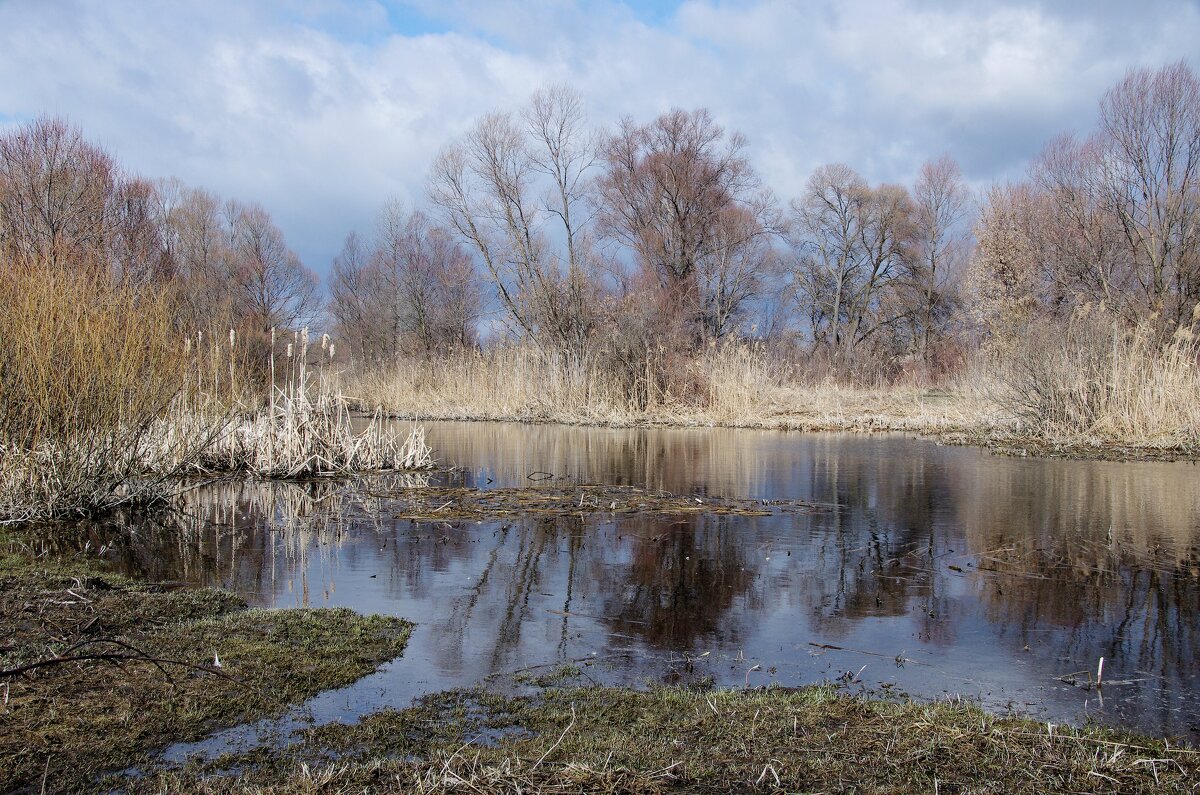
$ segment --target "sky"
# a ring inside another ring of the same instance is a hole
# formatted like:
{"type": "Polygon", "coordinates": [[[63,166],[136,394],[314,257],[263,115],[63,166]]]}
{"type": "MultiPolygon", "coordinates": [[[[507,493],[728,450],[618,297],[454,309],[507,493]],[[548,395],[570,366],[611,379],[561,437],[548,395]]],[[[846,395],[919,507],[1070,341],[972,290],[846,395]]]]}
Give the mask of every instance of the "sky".
{"type": "Polygon", "coordinates": [[[0,131],[47,113],[67,118],[132,171],[150,178],[173,176],[226,197],[260,202],[271,212],[306,265],[324,275],[349,230],[370,231],[380,206],[392,196],[423,207],[426,172],[436,154],[486,112],[518,108],[538,87],[566,82],[581,94],[596,127],[613,127],[623,115],[644,122],[671,108],[708,108],[721,125],[746,134],[752,164],[783,200],[798,196],[817,165],[845,161],[872,182],[910,183],[923,161],[946,152],[956,158],[973,187],[1019,177],[1047,141],[1064,132],[1086,134],[1094,122],[1098,99],[1131,68],[1158,67],[1182,58],[1200,68],[1200,0],[1022,2],[970,0],[703,0],[638,2],[614,0],[290,0],[285,2],[96,0],[0,0],[0,131]]]}

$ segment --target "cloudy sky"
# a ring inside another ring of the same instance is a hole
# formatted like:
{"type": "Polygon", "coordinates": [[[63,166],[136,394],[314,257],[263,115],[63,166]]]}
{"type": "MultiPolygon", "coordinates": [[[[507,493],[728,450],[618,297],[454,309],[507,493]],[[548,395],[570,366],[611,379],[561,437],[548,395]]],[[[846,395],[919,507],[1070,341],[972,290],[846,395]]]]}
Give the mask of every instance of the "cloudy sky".
{"type": "Polygon", "coordinates": [[[610,0],[294,0],[290,2],[95,0],[0,0],[0,129],[46,113],[67,117],[134,171],[150,177],[174,176],[229,197],[260,201],[272,212],[307,265],[324,274],[349,229],[370,230],[377,208],[390,195],[421,204],[426,170],[434,154],[484,112],[517,106],[541,85],[566,82],[581,92],[597,125],[612,125],[624,114],[644,121],[671,107],[708,107],[722,124],[747,134],[752,158],[767,182],[785,199],[797,194],[817,164],[845,161],[873,181],[909,181],[924,159],[946,151],[955,156],[974,185],[1017,176],[1050,137],[1065,131],[1087,132],[1100,94],[1132,67],[1155,67],[1182,58],[1200,67],[1200,3],[1195,0],[992,2],[965,0],[801,0],[646,2],[610,0]]]}

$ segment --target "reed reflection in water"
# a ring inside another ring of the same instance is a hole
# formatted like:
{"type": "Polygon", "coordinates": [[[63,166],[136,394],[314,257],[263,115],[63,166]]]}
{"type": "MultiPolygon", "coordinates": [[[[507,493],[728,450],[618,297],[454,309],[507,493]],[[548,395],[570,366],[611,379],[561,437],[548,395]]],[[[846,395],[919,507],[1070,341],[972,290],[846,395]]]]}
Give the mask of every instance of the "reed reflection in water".
{"type": "MultiPolygon", "coordinates": [[[[840,678],[924,696],[963,694],[998,709],[1013,704],[1051,720],[1096,719],[1156,732],[1200,739],[1197,646],[1200,611],[1200,490],[1193,465],[1078,462],[1006,458],[899,436],[810,435],[736,430],[594,429],[473,423],[430,424],[429,438],[441,461],[462,467],[455,482],[482,488],[534,485],[528,474],[547,471],[556,486],[584,483],[625,484],[703,497],[810,500],[820,509],[758,516],[595,513],[476,521],[413,522],[387,494],[428,483],[371,480],[312,484],[226,485],[194,491],[182,522],[138,523],[136,542],[112,552],[130,572],[230,587],[263,606],[332,605],[403,615],[420,624],[405,659],[365,681],[330,709],[339,717],[407,700],[422,691],[474,683],[494,673],[568,660],[596,661],[584,671],[599,682],[676,681],[709,677],[720,684],[802,683],[840,678]],[[1099,656],[1106,658],[1103,694],[1058,680],[1064,674],[1095,669],[1099,656]]],[[[105,542],[95,527],[92,549],[105,542]]]]}

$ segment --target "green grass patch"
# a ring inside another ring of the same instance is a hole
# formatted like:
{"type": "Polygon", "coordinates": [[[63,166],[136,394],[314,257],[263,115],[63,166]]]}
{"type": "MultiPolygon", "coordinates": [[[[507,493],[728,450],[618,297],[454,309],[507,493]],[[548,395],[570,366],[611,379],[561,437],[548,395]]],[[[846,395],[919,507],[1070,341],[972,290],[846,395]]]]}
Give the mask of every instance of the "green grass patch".
{"type": "Polygon", "coordinates": [[[831,688],[700,691],[667,687],[648,691],[587,687],[551,689],[535,696],[512,697],[481,689],[436,694],[409,710],[381,712],[354,726],[329,726],[309,732],[306,742],[286,754],[226,758],[220,764],[239,773],[221,775],[218,766],[162,772],[134,784],[135,791],[223,793],[496,792],[550,793],[607,792],[825,792],[894,793],[1193,792],[1200,775],[1197,752],[1173,748],[1163,742],[1098,728],[1069,729],[1009,716],[994,716],[963,702],[920,703],[869,699],[842,694],[831,688]]]}
{"type": "Polygon", "coordinates": [[[11,536],[0,543],[0,653],[0,710],[0,792],[30,787],[36,792],[46,780],[48,792],[87,789],[94,774],[147,761],[151,752],[173,742],[198,739],[215,729],[275,715],[323,690],[347,685],[402,653],[412,625],[397,618],[362,616],[345,609],[293,610],[251,610],[234,594],[211,589],[193,589],[134,582],[104,573],[102,564],[69,559],[32,559],[13,547],[11,536]]]}

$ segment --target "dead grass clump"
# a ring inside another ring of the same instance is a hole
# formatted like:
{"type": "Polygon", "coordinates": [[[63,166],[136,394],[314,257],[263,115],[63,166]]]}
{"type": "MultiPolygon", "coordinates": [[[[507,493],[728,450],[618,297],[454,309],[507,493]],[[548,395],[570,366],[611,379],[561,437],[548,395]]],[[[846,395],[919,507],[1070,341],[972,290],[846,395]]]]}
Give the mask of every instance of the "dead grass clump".
{"type": "MultiPolygon", "coordinates": [[[[194,463],[194,468],[205,471],[243,471],[259,476],[287,478],[368,471],[433,469],[432,451],[426,442],[423,428],[414,426],[405,434],[379,413],[370,418],[362,429],[356,430],[347,402],[338,396],[326,393],[311,401],[303,394],[287,397],[257,411],[228,421],[194,463]]],[[[164,433],[173,433],[193,422],[204,427],[204,421],[196,417],[181,416],[164,422],[164,433]]]]}
{"type": "Polygon", "coordinates": [[[1148,322],[1131,329],[1101,311],[1081,311],[1064,326],[1037,326],[996,362],[996,400],[1018,419],[1024,431],[1043,441],[1061,445],[1095,446],[1112,445],[1151,448],[1193,450],[1200,448],[1200,375],[1197,365],[1198,348],[1190,330],[1185,327],[1163,343],[1148,322]]]}

